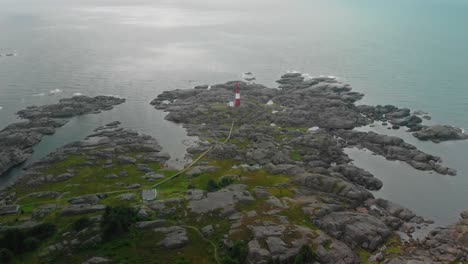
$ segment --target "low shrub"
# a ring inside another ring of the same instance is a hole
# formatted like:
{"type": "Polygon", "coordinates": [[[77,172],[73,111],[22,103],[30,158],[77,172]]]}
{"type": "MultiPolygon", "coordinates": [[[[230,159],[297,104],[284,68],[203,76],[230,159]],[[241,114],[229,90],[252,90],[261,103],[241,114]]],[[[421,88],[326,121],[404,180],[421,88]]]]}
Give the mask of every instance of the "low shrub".
{"type": "Polygon", "coordinates": [[[215,180],[210,179],[207,184],[207,191],[210,192],[214,192],[218,190],[219,188],[218,184],[214,181],[215,180]]]}
{"type": "Polygon", "coordinates": [[[224,264],[244,264],[247,257],[248,251],[248,247],[246,242],[242,241],[236,241],[233,246],[232,248],[228,249],[226,256],[223,257],[222,262],[224,264]]]}
{"type": "Polygon", "coordinates": [[[9,249],[5,248],[0,248],[0,263],[11,263],[13,260],[14,256],[12,252],[9,249]]]}
{"type": "Polygon", "coordinates": [[[124,234],[128,232],[133,224],[139,220],[137,210],[133,208],[124,206],[111,207],[107,206],[102,218],[101,223],[102,234],[104,240],[109,240],[113,238],[124,234]]]}
{"type": "Polygon", "coordinates": [[[81,217],[73,223],[73,230],[77,231],[78,232],[88,227],[92,224],[92,221],[87,217],[81,217]]]}

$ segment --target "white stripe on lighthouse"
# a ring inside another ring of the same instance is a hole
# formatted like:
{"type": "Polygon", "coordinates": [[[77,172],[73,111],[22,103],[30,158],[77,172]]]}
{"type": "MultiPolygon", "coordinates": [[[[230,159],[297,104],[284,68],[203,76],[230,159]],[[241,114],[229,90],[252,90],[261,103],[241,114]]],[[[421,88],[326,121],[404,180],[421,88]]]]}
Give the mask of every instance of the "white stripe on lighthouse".
{"type": "Polygon", "coordinates": [[[236,93],[235,95],[235,99],[240,99],[240,93],[236,93]]]}

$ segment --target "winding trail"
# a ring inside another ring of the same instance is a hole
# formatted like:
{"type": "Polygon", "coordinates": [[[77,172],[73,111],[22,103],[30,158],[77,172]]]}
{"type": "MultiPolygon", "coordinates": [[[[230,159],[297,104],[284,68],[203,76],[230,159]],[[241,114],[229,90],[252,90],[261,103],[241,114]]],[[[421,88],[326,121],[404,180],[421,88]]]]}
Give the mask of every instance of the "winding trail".
{"type": "MultiPolygon", "coordinates": [[[[151,188],[155,188],[160,185],[173,179],[179,176],[195,165],[198,161],[204,157],[213,150],[216,145],[210,147],[192,162],[186,167],[185,168],[174,175],[152,186],[151,187],[151,188]]],[[[223,143],[227,143],[231,138],[235,122],[234,120],[231,125],[230,131],[228,135],[228,136],[223,143]]]]}
{"type": "MultiPolygon", "coordinates": [[[[209,148],[198,157],[182,170],[173,175],[168,178],[149,187],[149,188],[153,189],[161,185],[174,179],[187,171],[210,152],[213,150],[216,145],[209,148]]],[[[129,190],[127,189],[115,191],[84,194],[82,195],[89,195],[108,194],[106,195],[113,194],[122,193],[132,191],[141,191],[148,188],[148,186],[143,186],[143,187],[136,189],[129,190]]],[[[61,201],[66,198],[60,198],[58,199],[38,202],[27,204],[22,205],[22,207],[40,204],[44,204],[48,203],[61,201]]],[[[231,125],[229,133],[227,138],[222,143],[227,143],[231,139],[235,121],[233,121],[231,125]]],[[[26,195],[17,199],[17,201],[21,201],[21,200],[26,198],[30,195],[26,195]]]]}
{"type": "Polygon", "coordinates": [[[204,236],[197,227],[193,226],[186,225],[182,225],[182,227],[190,229],[196,232],[205,242],[210,243],[214,250],[214,257],[217,264],[220,264],[220,260],[219,259],[217,247],[214,242],[204,237],[204,236]]]}

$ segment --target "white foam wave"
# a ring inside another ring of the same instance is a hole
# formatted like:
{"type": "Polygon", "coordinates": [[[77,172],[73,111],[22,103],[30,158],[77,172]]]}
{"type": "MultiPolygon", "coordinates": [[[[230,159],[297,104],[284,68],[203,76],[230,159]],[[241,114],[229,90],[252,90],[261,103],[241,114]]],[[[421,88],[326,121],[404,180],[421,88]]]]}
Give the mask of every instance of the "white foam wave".
{"type": "Polygon", "coordinates": [[[73,93],[73,96],[80,96],[84,94],[78,92],[77,93],[73,93]]]}
{"type": "Polygon", "coordinates": [[[32,95],[32,96],[37,97],[43,96],[46,94],[44,93],[40,93],[36,94],[32,95]]]}
{"type": "Polygon", "coordinates": [[[0,106],[0,110],[4,109],[2,108],[4,107],[0,106]]]}
{"type": "Polygon", "coordinates": [[[302,78],[303,77],[305,81],[313,79],[314,77],[309,74],[302,74],[302,78]]]}
{"type": "Polygon", "coordinates": [[[56,93],[60,93],[63,91],[60,89],[53,89],[55,90],[50,90],[49,93],[49,95],[58,94],[56,93]]]}

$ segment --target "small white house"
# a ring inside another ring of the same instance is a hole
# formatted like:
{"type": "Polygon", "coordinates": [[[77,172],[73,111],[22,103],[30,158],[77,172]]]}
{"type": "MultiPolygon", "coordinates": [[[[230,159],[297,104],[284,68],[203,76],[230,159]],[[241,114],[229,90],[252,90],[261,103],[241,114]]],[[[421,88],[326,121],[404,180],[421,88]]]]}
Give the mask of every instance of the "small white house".
{"type": "Polygon", "coordinates": [[[143,190],[142,193],[142,199],[145,201],[152,201],[156,199],[157,197],[157,190],[155,189],[151,189],[147,190],[143,190]]]}

